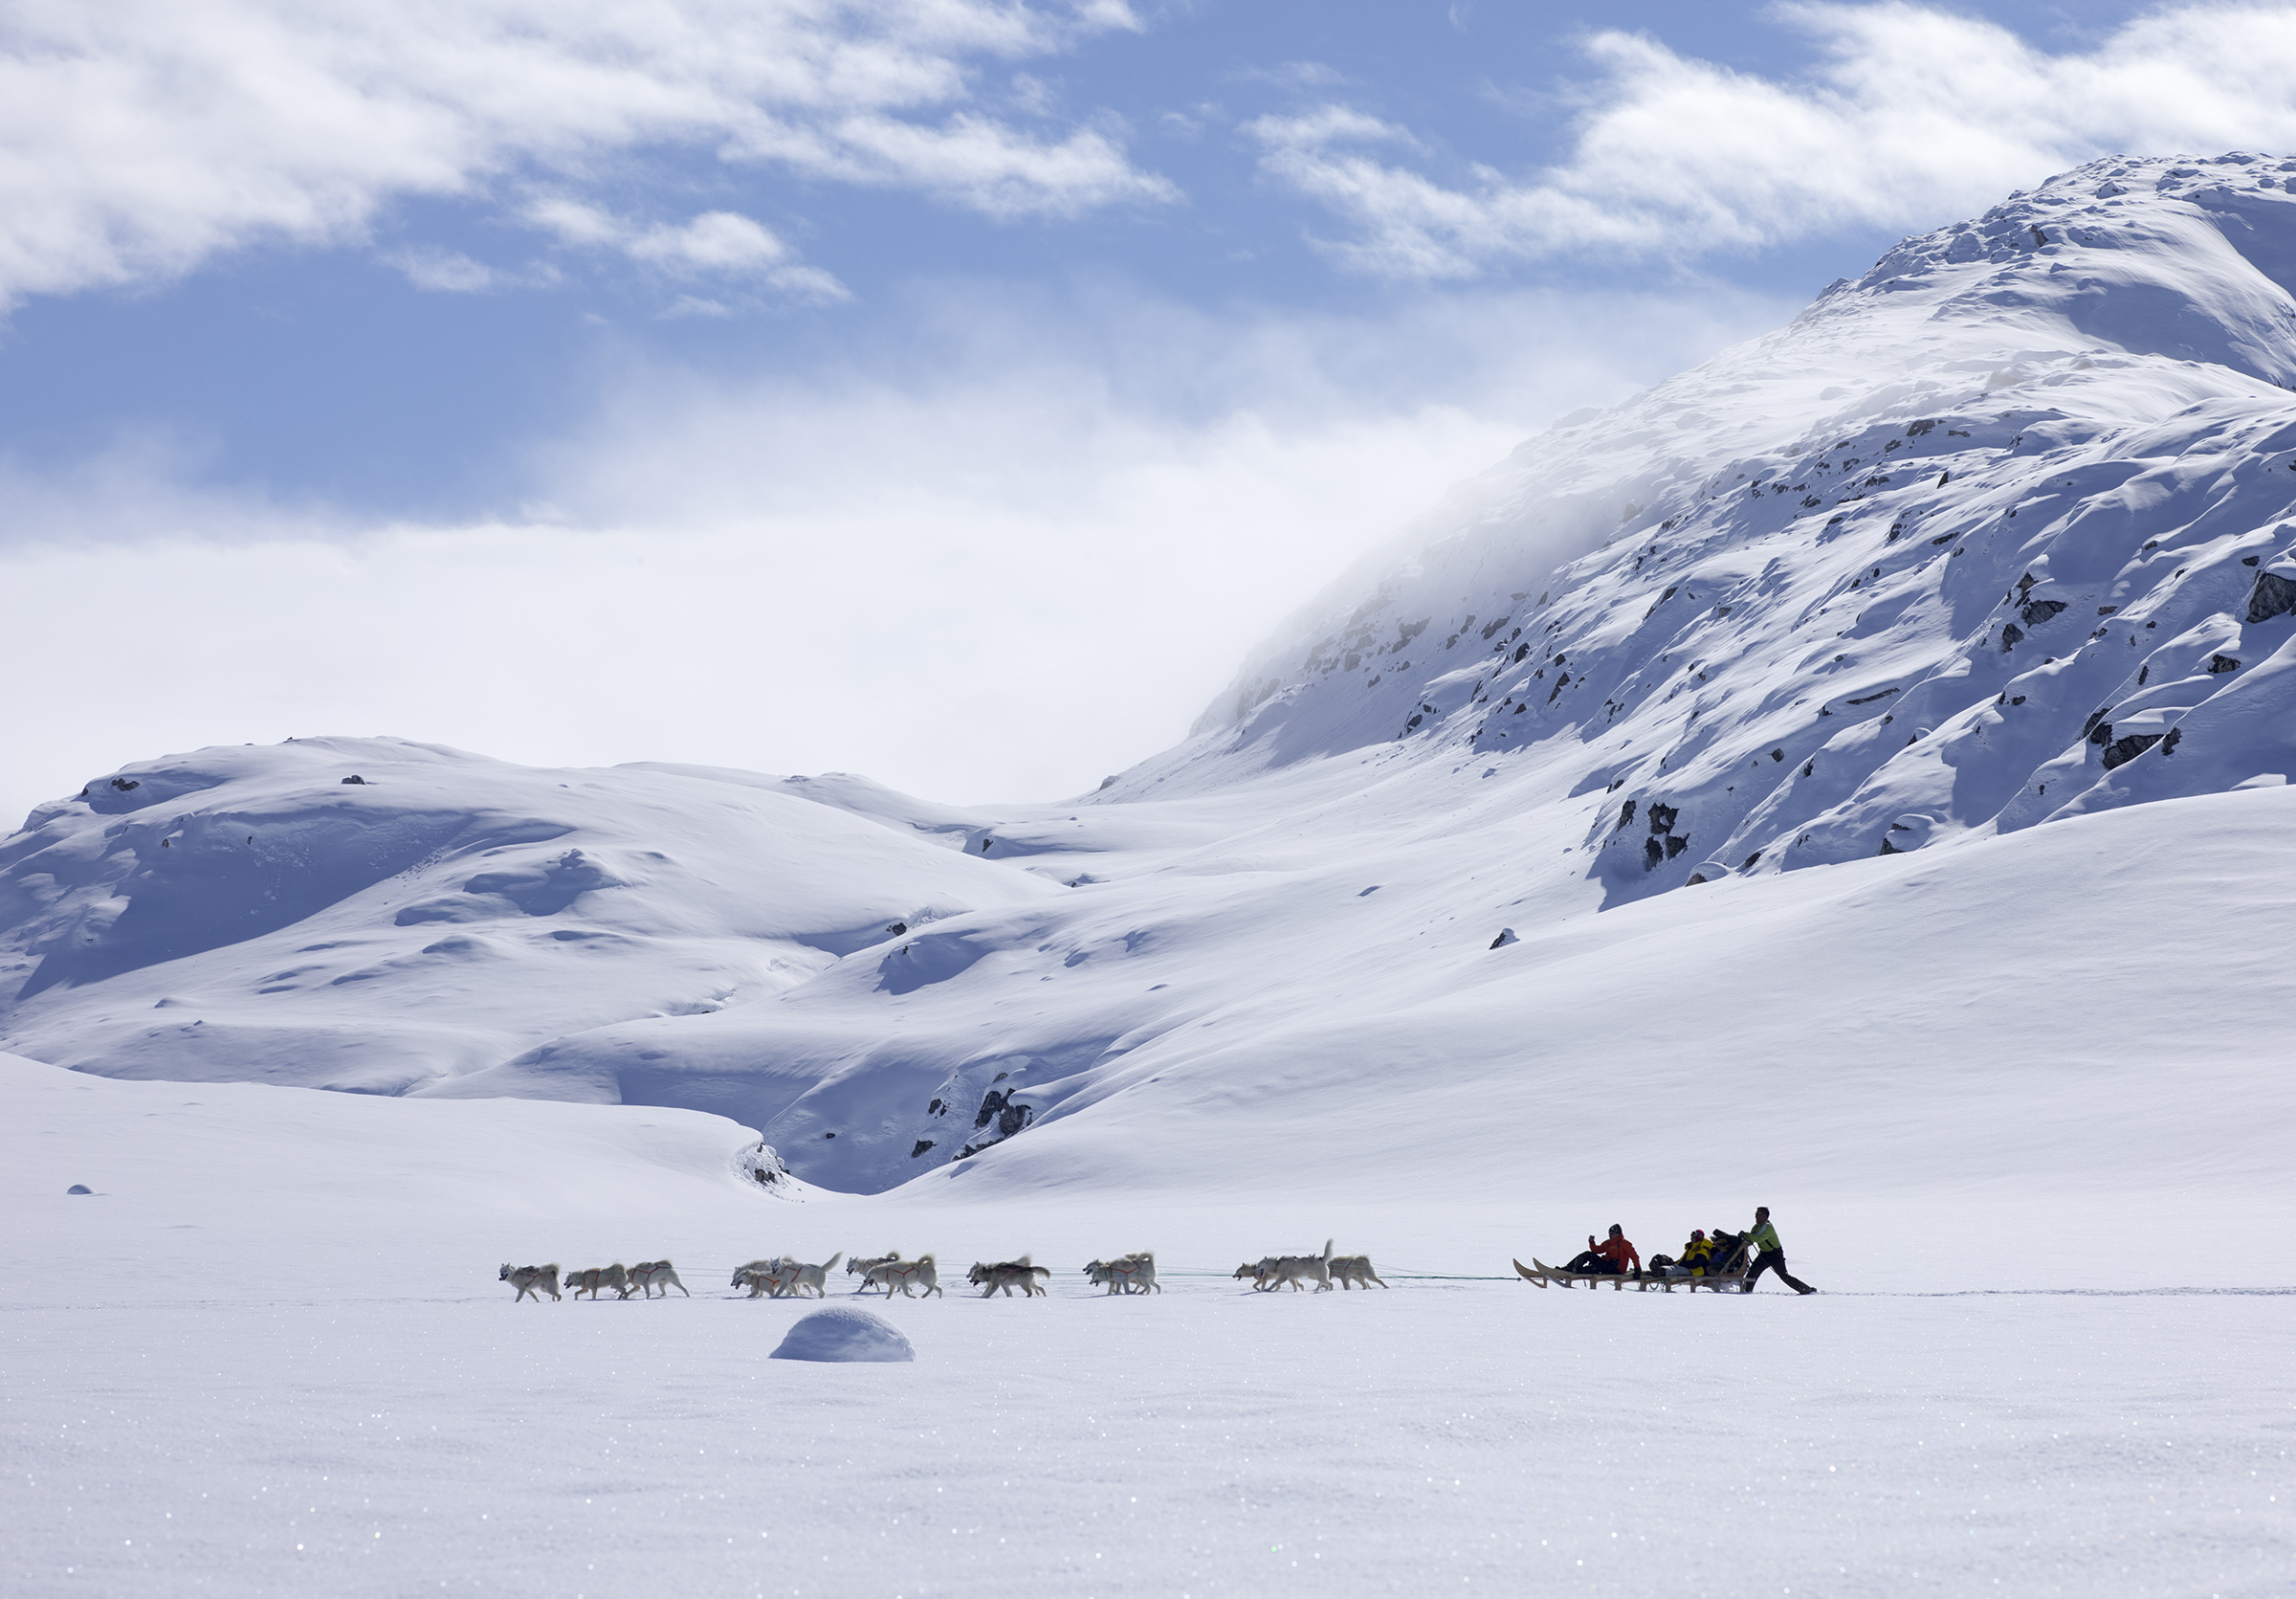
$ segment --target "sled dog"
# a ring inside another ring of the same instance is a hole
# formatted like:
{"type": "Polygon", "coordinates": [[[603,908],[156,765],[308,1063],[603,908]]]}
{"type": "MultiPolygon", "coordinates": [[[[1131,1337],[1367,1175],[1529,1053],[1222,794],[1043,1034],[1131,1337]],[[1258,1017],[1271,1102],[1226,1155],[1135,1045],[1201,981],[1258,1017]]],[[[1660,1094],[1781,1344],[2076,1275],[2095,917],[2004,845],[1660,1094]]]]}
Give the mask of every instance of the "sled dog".
{"type": "Polygon", "coordinates": [[[674,1272],[672,1262],[666,1260],[643,1262],[631,1269],[630,1276],[641,1291],[642,1297],[652,1298],[654,1289],[659,1288],[661,1297],[666,1298],[669,1286],[677,1286],[682,1296],[691,1297],[674,1272]]]}
{"type": "Polygon", "coordinates": [[[900,1262],[897,1251],[874,1257],[848,1256],[848,1275],[860,1275],[862,1280],[855,1294],[865,1293],[872,1286],[885,1287],[890,1298],[888,1269],[900,1262]]]}
{"type": "Polygon", "coordinates": [[[934,1255],[928,1253],[912,1261],[894,1259],[878,1269],[882,1273],[889,1298],[896,1287],[904,1297],[911,1297],[913,1287],[921,1287],[926,1296],[944,1295],[939,1287],[934,1255]]]}
{"type": "Polygon", "coordinates": [[[805,1296],[805,1289],[811,1288],[814,1297],[826,1297],[827,1273],[843,1257],[841,1251],[820,1265],[809,1265],[793,1259],[782,1257],[754,1262],[737,1270],[735,1286],[749,1284],[752,1299],[764,1292],[778,1298],[787,1295],[805,1296]]]}
{"type": "Polygon", "coordinates": [[[1249,1279],[1255,1291],[1267,1289],[1270,1284],[1270,1279],[1278,1257],[1267,1256],[1258,1261],[1240,1264],[1232,1275],[1236,1279],[1249,1279]]]}
{"type": "Polygon", "coordinates": [[[592,1268],[570,1274],[564,1279],[567,1285],[574,1287],[574,1297],[578,1298],[586,1292],[595,1302],[602,1288],[611,1288],[616,1291],[618,1299],[627,1299],[631,1289],[627,1268],[617,1261],[608,1268],[592,1268]]]}
{"type": "MultiPolygon", "coordinates": [[[[1082,1269],[1093,1285],[1105,1285],[1107,1294],[1161,1291],[1156,1280],[1153,1253],[1136,1252],[1112,1261],[1094,1260],[1082,1269]]],[[[1244,1275],[1246,1269],[1240,1268],[1238,1276],[1244,1275]]]]}
{"type": "Polygon", "coordinates": [[[1035,1282],[1038,1277],[1050,1277],[1050,1269],[1033,1266],[1028,1255],[1025,1255],[1016,1261],[993,1263],[975,1263],[968,1273],[968,1280],[983,1288],[982,1298],[990,1297],[1001,1289],[1008,1298],[1014,1285],[1023,1288],[1025,1298],[1048,1293],[1035,1282]]]}
{"type": "Polygon", "coordinates": [[[778,1257],[755,1260],[734,1269],[731,1285],[736,1288],[747,1287],[751,1299],[775,1291],[778,1272],[784,1263],[778,1257]]]}
{"type": "Polygon", "coordinates": [[[532,1295],[540,1302],[541,1292],[546,1292],[554,1302],[560,1299],[559,1269],[556,1263],[543,1266],[526,1266],[514,1269],[506,1262],[501,1265],[498,1280],[509,1281],[519,1289],[513,1302],[532,1295]]]}
{"type": "Polygon", "coordinates": [[[1286,1256],[1274,1258],[1272,1271],[1266,1284],[1271,1291],[1288,1283],[1296,1293],[1304,1280],[1314,1280],[1317,1284],[1316,1292],[1330,1291],[1331,1287],[1331,1261],[1332,1240],[1328,1240],[1320,1256],[1286,1256]]]}
{"type": "Polygon", "coordinates": [[[1329,1264],[1332,1277],[1337,1280],[1343,1289],[1360,1286],[1367,1290],[1374,1281],[1384,1289],[1389,1286],[1376,1275],[1369,1255],[1332,1257],[1329,1264]]]}

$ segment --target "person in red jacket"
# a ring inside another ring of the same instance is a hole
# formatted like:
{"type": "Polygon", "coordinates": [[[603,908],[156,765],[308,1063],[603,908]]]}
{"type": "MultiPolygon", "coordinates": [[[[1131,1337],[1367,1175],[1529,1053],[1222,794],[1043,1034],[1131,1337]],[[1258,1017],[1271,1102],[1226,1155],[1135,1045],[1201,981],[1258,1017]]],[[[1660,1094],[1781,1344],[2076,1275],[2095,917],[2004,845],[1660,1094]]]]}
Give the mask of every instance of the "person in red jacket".
{"type": "Polygon", "coordinates": [[[1625,1239],[1620,1224],[1611,1224],[1607,1238],[1599,1244],[1592,1235],[1588,1236],[1589,1249],[1573,1259],[1565,1269],[1572,1273],[1616,1275],[1626,1273],[1629,1260],[1638,1276],[1642,1263],[1634,1245],[1625,1239]]]}

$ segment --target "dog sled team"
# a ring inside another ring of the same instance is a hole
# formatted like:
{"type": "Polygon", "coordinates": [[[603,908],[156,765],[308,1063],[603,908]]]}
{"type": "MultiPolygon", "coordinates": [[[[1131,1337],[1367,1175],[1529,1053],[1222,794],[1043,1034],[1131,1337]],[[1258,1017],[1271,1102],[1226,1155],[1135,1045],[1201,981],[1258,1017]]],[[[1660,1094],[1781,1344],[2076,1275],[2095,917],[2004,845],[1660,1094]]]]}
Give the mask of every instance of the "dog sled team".
{"type": "MultiPolygon", "coordinates": [[[[645,1298],[668,1297],[669,1287],[676,1287],[681,1295],[692,1298],[668,1259],[626,1267],[618,1262],[604,1268],[592,1268],[565,1274],[562,1283],[577,1299],[585,1292],[595,1300],[602,1289],[614,1289],[618,1299],[627,1299],[634,1292],[645,1298]]],[[[516,1300],[532,1296],[539,1302],[544,1293],[554,1301],[561,1299],[562,1280],[558,1264],[514,1267],[505,1261],[500,1267],[498,1280],[509,1282],[518,1290],[516,1300]]]]}
{"type": "Polygon", "coordinates": [[[1336,1280],[1343,1290],[1377,1283],[1384,1289],[1389,1286],[1375,1274],[1369,1255],[1334,1256],[1332,1239],[1328,1239],[1320,1255],[1272,1255],[1240,1265],[1232,1275],[1237,1279],[1248,1279],[1255,1291],[1274,1291],[1288,1284],[1294,1292],[1301,1291],[1304,1284],[1313,1280],[1315,1292],[1330,1291],[1336,1280]]]}
{"type": "Polygon", "coordinates": [[[1783,1284],[1803,1296],[1817,1291],[1789,1273],[1783,1249],[1767,1207],[1756,1207],[1754,1225],[1742,1233],[1694,1230],[1679,1256],[1653,1254],[1646,1265],[1619,1224],[1612,1224],[1601,1242],[1589,1235],[1587,1249],[1562,1267],[1548,1267],[1534,1256],[1530,1269],[1515,1261],[1516,1273],[1544,1288],[1550,1281],[1567,1287],[1578,1281],[1593,1287],[1607,1279],[1616,1291],[1631,1280],[1644,1290],[1654,1285],[1669,1291],[1675,1286],[1752,1293],[1762,1273],[1773,1272],[1783,1284]]]}
{"type": "MultiPolygon", "coordinates": [[[[753,1260],[735,1269],[730,1284],[752,1298],[826,1297],[829,1272],[843,1259],[848,1278],[858,1277],[855,1295],[880,1288],[888,1297],[944,1296],[933,1254],[906,1260],[896,1252],[871,1258],[838,1253],[817,1265],[781,1256],[753,1260]]],[[[516,1299],[561,1299],[562,1284],[577,1298],[611,1289],[618,1299],[666,1297],[671,1286],[691,1298],[668,1259],[627,1268],[621,1264],[561,1275],[559,1265],[515,1267],[502,1263],[498,1277],[518,1289],[516,1299]]],[[[1254,1290],[1272,1291],[1288,1283],[1296,1291],[1312,1281],[1316,1291],[1387,1284],[1375,1274],[1369,1255],[1335,1256],[1328,1239],[1320,1255],[1270,1255],[1238,1268],[1234,1277],[1249,1279],[1254,1290]]],[[[1081,1269],[1089,1283],[1110,1296],[1160,1293],[1153,1252],[1138,1251],[1110,1259],[1092,1260],[1081,1269]]],[[[974,1263],[966,1278],[984,1298],[1020,1291],[1022,1298],[1049,1296],[1045,1282],[1053,1273],[1024,1255],[1016,1260],[974,1263]]]]}

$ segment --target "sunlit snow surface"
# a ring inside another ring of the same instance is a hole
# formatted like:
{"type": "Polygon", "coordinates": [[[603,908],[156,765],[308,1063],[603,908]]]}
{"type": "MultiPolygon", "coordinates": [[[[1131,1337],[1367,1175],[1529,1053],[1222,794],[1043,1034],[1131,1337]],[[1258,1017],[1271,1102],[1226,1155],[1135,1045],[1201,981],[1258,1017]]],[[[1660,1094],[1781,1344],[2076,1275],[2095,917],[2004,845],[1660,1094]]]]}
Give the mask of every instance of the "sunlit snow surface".
{"type": "MultiPolygon", "coordinates": [[[[1441,1592],[2189,1595],[2281,1592],[2295,1546],[2287,1293],[1954,1295],[1956,1283],[2220,1280],[2263,1269],[2287,1210],[2175,1211],[2131,1228],[2132,1207],[2003,1188],[1891,1208],[1811,1202],[1778,1215],[1796,1268],[1827,1290],[1815,1298],[1563,1293],[1489,1277],[1512,1248],[1565,1247],[1611,1212],[1536,1208],[1499,1190],[1483,1207],[1274,1194],[1219,1208],[1124,1194],[970,1204],[753,1195],[729,1171],[744,1130],[695,1113],[514,1101],[402,1101],[243,1086],[112,1082],[0,1057],[0,1103],[20,1156],[0,1168],[0,1210],[25,1278],[0,1307],[1,1586],[12,1594],[1374,1594],[1441,1592]],[[821,1365],[766,1358],[807,1302],[729,1299],[730,1265],[782,1248],[815,1260],[852,1247],[1061,1262],[1050,1299],[868,1300],[916,1344],[915,1364],[821,1365]],[[602,1264],[669,1255],[695,1299],[514,1304],[497,1260],[602,1264]],[[1325,1228],[1372,1252],[1392,1291],[1255,1295],[1225,1276],[1232,1255],[1316,1246],[1325,1228]],[[1167,1293],[1115,1300],[1084,1291],[1084,1258],[1156,1246],[1167,1293]]],[[[1695,1206],[1613,1200],[1645,1249],[1689,1224],[1737,1219],[1719,1190],[1695,1206]]]]}

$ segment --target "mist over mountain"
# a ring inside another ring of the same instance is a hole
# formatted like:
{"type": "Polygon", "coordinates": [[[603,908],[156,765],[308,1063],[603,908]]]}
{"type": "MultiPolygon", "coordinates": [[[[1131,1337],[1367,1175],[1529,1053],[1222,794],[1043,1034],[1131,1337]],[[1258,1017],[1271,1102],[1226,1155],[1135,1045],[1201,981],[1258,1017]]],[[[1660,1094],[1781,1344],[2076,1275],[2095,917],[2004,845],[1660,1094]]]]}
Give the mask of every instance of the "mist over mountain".
{"type": "Polygon", "coordinates": [[[2195,1038],[2173,999],[2264,950],[2283,892],[2222,888],[2285,819],[2296,747],[2288,641],[2296,621],[2296,161],[2237,156],[2096,162],[1894,250],[1781,328],[1609,411],[1567,417],[1336,581],[1249,664],[1185,743],[1059,805],[967,810],[917,802],[854,777],[786,778],[668,766],[549,771],[395,739],[316,739],[135,762],[36,811],[0,849],[0,1049],[105,1076],[253,1080],[371,1093],[678,1105],[735,1117],[823,1188],[878,1191],[909,1181],[1216,1187],[1276,1139],[1301,1179],[1343,1183],[1377,1165],[1430,1186],[1468,1182],[1538,1140],[1547,1182],[1593,1172],[1590,1140],[1660,1114],[1705,1127],[1725,1173],[1783,1097],[1842,1136],[1799,1179],[1921,1183],[2028,1169],[2102,1185],[2213,1150],[2226,1171],[2273,1157],[2146,1075],[2111,1078],[2112,1104],[2156,1129],[2143,1156],[2033,1129],[2052,1116],[2066,1070],[2122,1056],[2203,1074],[2278,1035],[2268,982],[2241,989],[2195,1038]],[[1982,994],[2023,1023],[2015,1065],[1941,1061],[1928,1025],[1941,994],[1982,994]],[[2117,926],[2206,928],[2134,949],[2117,926]]]}

